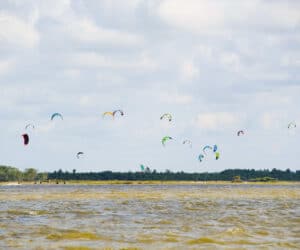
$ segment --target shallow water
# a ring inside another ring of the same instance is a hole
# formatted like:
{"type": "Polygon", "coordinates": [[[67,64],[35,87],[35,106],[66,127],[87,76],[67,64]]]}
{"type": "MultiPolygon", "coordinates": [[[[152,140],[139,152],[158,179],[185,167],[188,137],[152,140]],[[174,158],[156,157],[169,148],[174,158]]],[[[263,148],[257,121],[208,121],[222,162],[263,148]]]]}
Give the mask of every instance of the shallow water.
{"type": "Polygon", "coordinates": [[[84,249],[300,249],[300,185],[238,185],[233,185],[92,185],[44,185],[0,186],[0,249],[63,249],[67,250],[84,249]]]}

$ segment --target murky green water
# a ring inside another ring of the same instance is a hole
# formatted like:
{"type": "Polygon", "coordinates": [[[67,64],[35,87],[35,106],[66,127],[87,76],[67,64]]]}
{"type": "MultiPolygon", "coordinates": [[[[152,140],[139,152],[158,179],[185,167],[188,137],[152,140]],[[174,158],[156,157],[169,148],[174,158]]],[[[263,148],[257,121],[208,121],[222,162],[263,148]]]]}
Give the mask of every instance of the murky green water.
{"type": "Polygon", "coordinates": [[[24,186],[0,186],[0,249],[64,249],[68,250],[81,249],[300,249],[300,185],[177,185],[101,185],[97,186],[71,185],[28,185],[24,186]]]}

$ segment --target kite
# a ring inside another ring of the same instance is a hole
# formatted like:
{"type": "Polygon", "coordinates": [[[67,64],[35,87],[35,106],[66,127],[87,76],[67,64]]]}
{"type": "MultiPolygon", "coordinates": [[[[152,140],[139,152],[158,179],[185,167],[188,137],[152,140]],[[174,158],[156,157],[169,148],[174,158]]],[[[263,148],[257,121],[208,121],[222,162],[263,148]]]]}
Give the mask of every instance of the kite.
{"type": "Polygon", "coordinates": [[[183,144],[189,144],[191,148],[192,146],[192,142],[189,140],[185,140],[184,139],[183,144]]]}
{"type": "Polygon", "coordinates": [[[295,128],[297,127],[295,126],[297,126],[295,122],[290,122],[288,125],[288,129],[295,128]]]}
{"type": "Polygon", "coordinates": [[[25,130],[26,130],[30,127],[33,129],[36,127],[32,124],[28,124],[25,126],[25,130]]]}
{"type": "Polygon", "coordinates": [[[169,136],[166,136],[162,138],[162,144],[164,147],[167,140],[172,140],[173,138],[169,136]]]}
{"type": "Polygon", "coordinates": [[[206,156],[206,150],[208,149],[213,150],[213,148],[211,146],[207,145],[203,148],[203,152],[206,156]]]}
{"type": "Polygon", "coordinates": [[[204,157],[203,153],[202,155],[201,153],[198,157],[198,159],[201,163],[204,157]]]}
{"type": "Polygon", "coordinates": [[[114,116],[113,112],[105,112],[102,114],[103,118],[108,115],[112,116],[113,118],[114,116]]]}
{"type": "Polygon", "coordinates": [[[240,136],[245,134],[243,130],[241,130],[237,132],[237,136],[240,136]]]}
{"type": "Polygon", "coordinates": [[[124,112],[121,110],[117,110],[113,111],[113,116],[115,116],[118,111],[122,117],[123,115],[124,117],[124,112]]]}
{"type": "Polygon", "coordinates": [[[168,113],[163,114],[160,118],[160,120],[162,120],[166,118],[166,120],[167,118],[170,123],[172,120],[172,115],[168,113]]]}
{"type": "Polygon", "coordinates": [[[76,155],[77,159],[78,159],[81,157],[79,156],[84,154],[84,152],[83,152],[78,152],[76,155]]]}
{"type": "Polygon", "coordinates": [[[29,144],[29,138],[28,134],[23,134],[22,137],[23,137],[23,141],[25,146],[29,144]]]}
{"type": "Polygon", "coordinates": [[[63,121],[63,116],[59,113],[54,113],[53,115],[52,113],[51,120],[52,120],[56,117],[60,117],[63,121]]]}

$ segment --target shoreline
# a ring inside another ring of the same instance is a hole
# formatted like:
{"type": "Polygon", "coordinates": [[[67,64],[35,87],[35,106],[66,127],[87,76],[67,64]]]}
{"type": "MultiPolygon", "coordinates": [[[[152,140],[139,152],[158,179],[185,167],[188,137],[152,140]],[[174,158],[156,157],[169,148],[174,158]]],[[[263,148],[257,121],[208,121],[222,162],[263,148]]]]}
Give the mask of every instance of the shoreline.
{"type": "Polygon", "coordinates": [[[18,183],[19,182],[0,182],[0,186],[11,186],[34,185],[300,185],[300,181],[284,181],[262,182],[252,182],[246,181],[242,182],[222,181],[143,181],[111,180],[101,180],[97,181],[83,180],[70,180],[66,181],[60,180],[57,184],[55,180],[52,181],[42,183],[30,181],[26,181],[18,183]]]}

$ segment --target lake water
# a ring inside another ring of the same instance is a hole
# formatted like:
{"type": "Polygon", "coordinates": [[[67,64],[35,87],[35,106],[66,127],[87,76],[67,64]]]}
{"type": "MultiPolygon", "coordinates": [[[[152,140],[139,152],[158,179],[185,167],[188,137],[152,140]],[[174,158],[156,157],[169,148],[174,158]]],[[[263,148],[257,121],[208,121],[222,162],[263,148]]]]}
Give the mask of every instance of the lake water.
{"type": "Polygon", "coordinates": [[[5,186],[0,186],[0,249],[62,249],[66,250],[85,249],[300,249],[300,185],[152,185],[46,185],[5,186]]]}

